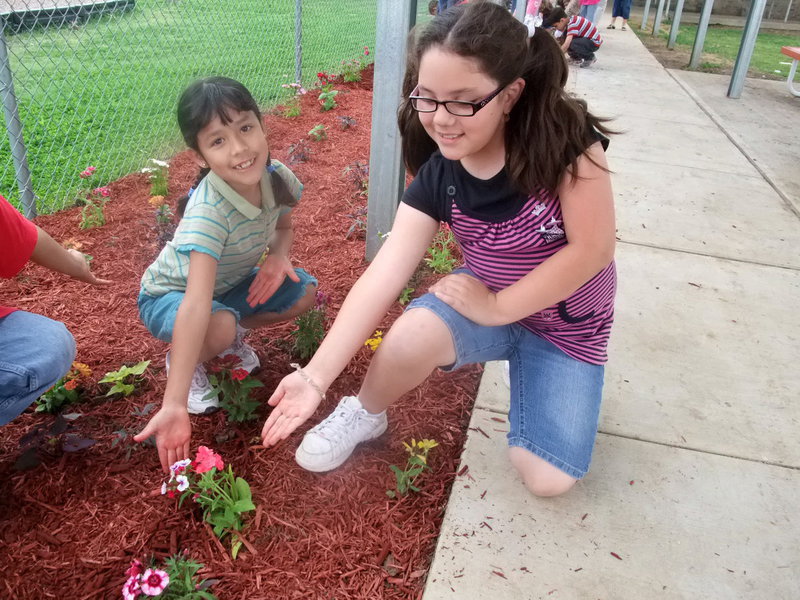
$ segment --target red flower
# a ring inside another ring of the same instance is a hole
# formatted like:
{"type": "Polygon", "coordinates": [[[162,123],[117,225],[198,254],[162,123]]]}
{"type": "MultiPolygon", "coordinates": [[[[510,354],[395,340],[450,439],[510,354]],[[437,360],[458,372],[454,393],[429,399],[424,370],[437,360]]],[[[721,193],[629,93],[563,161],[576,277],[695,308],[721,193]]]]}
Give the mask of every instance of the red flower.
{"type": "Polygon", "coordinates": [[[129,564],[131,565],[125,573],[126,576],[131,577],[137,577],[144,572],[144,566],[139,560],[135,559],[129,564]]]}
{"type": "Polygon", "coordinates": [[[205,446],[200,446],[193,464],[194,468],[197,473],[204,473],[210,470],[211,468],[216,467],[218,471],[223,469],[224,465],[223,461],[220,456],[205,446]]]}
{"type": "Polygon", "coordinates": [[[247,370],[239,368],[232,370],[231,375],[232,379],[239,381],[244,380],[249,374],[247,370]]]}
{"type": "Polygon", "coordinates": [[[73,390],[77,388],[78,384],[77,380],[68,380],[68,381],[64,383],[64,388],[67,390],[73,390]]]}

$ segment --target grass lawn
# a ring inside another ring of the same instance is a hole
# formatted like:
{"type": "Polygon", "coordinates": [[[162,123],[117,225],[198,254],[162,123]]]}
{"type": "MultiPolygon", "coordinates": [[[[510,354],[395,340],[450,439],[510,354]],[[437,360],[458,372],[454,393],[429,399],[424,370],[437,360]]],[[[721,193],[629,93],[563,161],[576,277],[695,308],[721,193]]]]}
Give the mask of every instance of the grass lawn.
{"type": "MultiPolygon", "coordinates": [[[[781,46],[800,46],[800,36],[785,32],[761,31],[757,38],[750,66],[750,75],[766,75],[784,79],[788,74],[790,64],[780,64],[790,62],[788,58],[780,53],[781,46]]],[[[737,56],[743,33],[741,28],[710,26],[707,30],[700,70],[724,70],[732,68],[737,56]]],[[[697,25],[681,25],[676,42],[676,49],[691,52],[697,30],[697,25]]],[[[659,36],[661,44],[665,47],[669,36],[670,23],[661,27],[659,36]]],[[[635,29],[641,37],[650,37],[649,33],[635,29]]]]}
{"type": "MultiPolygon", "coordinates": [[[[78,174],[89,164],[98,168],[89,185],[93,188],[145,167],[149,158],[166,159],[184,146],[173,116],[178,93],[193,79],[209,75],[226,75],[242,81],[265,109],[287,98],[288,92],[280,86],[295,79],[295,3],[282,0],[238,0],[234,3],[203,0],[168,2],[161,0],[138,0],[134,11],[94,18],[82,24],[43,28],[6,37],[30,170],[40,212],[51,212],[72,204],[82,184],[78,174]]],[[[314,0],[303,3],[302,59],[304,85],[314,84],[318,70],[337,72],[342,60],[362,58],[363,46],[369,46],[374,58],[376,3],[359,0],[314,0]]],[[[0,193],[16,204],[19,198],[7,134],[0,139],[0,193]]]]}

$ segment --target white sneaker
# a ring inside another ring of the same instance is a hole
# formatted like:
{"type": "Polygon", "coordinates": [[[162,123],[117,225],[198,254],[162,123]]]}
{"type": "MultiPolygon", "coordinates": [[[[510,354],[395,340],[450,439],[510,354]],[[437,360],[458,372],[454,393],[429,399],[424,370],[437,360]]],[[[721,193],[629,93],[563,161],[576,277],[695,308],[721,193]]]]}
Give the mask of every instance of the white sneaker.
{"type": "Polygon", "coordinates": [[[334,469],[344,463],[359,443],[377,438],[387,430],[387,419],[385,411],[379,414],[370,414],[363,407],[356,396],[345,396],[331,414],[319,424],[307,432],[295,454],[296,462],[306,470],[314,472],[324,472],[334,469]]]}
{"type": "Polygon", "coordinates": [[[250,373],[260,366],[260,361],[253,347],[245,343],[243,339],[248,330],[237,325],[237,331],[235,339],[233,343],[229,348],[218,354],[219,358],[231,354],[235,355],[241,360],[240,368],[247,370],[250,373]]]}
{"type": "MultiPolygon", "coordinates": [[[[189,414],[201,415],[215,412],[219,407],[219,402],[218,397],[207,398],[212,390],[205,368],[203,364],[198,364],[195,368],[189,390],[187,407],[189,414]]],[[[167,375],[169,374],[170,362],[170,352],[167,352],[165,364],[167,375]]]]}

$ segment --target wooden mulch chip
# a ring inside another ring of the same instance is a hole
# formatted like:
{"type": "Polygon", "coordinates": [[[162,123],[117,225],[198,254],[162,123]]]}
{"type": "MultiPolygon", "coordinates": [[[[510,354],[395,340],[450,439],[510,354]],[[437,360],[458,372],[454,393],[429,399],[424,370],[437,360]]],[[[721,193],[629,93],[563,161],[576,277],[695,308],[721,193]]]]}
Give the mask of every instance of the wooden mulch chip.
{"type": "MultiPolygon", "coordinates": [[[[258,421],[229,428],[222,414],[193,418],[192,450],[203,444],[216,449],[250,484],[258,509],[245,533],[256,554],[243,547],[236,561],[223,552],[188,504],[181,508],[157,492],[163,479],[155,450],[123,443],[112,447],[116,431],[138,432],[149,418],[133,413],[149,403],[160,403],[165,384],[164,359],[167,346],[150,335],[139,321],[136,305],[140,276],[158,252],[154,210],[148,203],[149,183],[145,174],[132,174],[109,184],[112,199],[106,206],[106,226],[81,231],[78,207],[35,220],[56,239],[94,256],[93,271],[115,283],[98,289],[30,264],[16,279],[0,281],[0,303],[43,314],[66,323],[78,343],[77,359],[92,367],[91,383],[81,402],[67,410],[83,414],[73,424],[75,433],[98,441],[93,447],[67,455],[54,447],[43,452],[43,463],[29,470],[15,471],[21,437],[37,425],[51,423],[54,417],[29,410],[0,431],[0,595],[18,600],[54,598],[119,598],[131,559],[163,558],[179,548],[204,565],[202,576],[220,580],[211,590],[221,599],[337,598],[341,599],[414,599],[421,597],[477,388],[480,368],[474,366],[449,375],[437,373],[391,408],[389,431],[378,440],[359,447],[344,467],[320,476],[297,467],[292,455],[304,432],[332,409],[341,395],[355,393],[372,355],[364,347],[332,387],[321,410],[286,442],[270,450],[258,447],[260,429],[268,410],[266,399],[283,376],[290,372],[291,323],[260,331],[247,340],[258,350],[264,367],[256,375],[266,385],[255,393],[264,404],[258,421]],[[401,443],[413,437],[437,439],[420,494],[390,501],[385,494],[395,483],[389,464],[405,465],[406,455],[401,443]],[[127,399],[106,399],[96,383],[106,372],[147,359],[152,360],[143,390],[127,399]]],[[[276,112],[265,116],[274,158],[287,162],[287,149],[320,122],[328,127],[328,140],[308,143],[313,151],[309,161],[291,166],[306,188],[295,214],[296,236],[292,259],[320,279],[320,290],[330,297],[329,315],[335,315],[350,287],[365,268],[363,236],[345,237],[357,209],[367,204],[344,174],[346,166],[369,159],[372,75],[368,70],[362,83],[337,83],[339,108],[321,113],[315,91],[302,98],[302,115],[288,120],[276,112]],[[353,117],[356,126],[343,131],[337,116],[353,117]]],[[[184,151],[171,159],[168,200],[173,204],[194,182],[197,170],[184,151]]],[[[384,332],[402,310],[398,303],[383,322],[384,332]]],[[[427,289],[436,277],[426,272],[415,295],[427,289]]],[[[102,173],[102,157],[97,158],[98,173],[102,173]]]]}

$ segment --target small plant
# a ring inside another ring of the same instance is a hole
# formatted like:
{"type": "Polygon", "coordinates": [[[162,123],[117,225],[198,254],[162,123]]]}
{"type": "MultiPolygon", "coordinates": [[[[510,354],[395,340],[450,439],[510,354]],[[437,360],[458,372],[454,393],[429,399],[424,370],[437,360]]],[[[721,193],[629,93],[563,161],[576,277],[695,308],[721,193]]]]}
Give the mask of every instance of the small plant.
{"type": "Polygon", "coordinates": [[[339,123],[341,129],[345,130],[353,128],[358,124],[355,118],[348,116],[336,116],[336,119],[339,123]]]}
{"type": "Polygon", "coordinates": [[[159,248],[163,247],[173,236],[177,226],[173,221],[174,214],[170,206],[163,195],[157,195],[150,198],[148,203],[155,208],[155,227],[159,248]]]}
{"type": "Polygon", "coordinates": [[[356,161],[347,165],[342,172],[342,176],[353,184],[356,189],[355,195],[359,196],[363,198],[367,196],[369,184],[369,164],[365,161],[356,161]]]}
{"type": "Polygon", "coordinates": [[[81,388],[81,379],[87,379],[91,374],[91,370],[87,365],[77,362],[73,362],[70,370],[36,401],[36,405],[35,412],[45,412],[54,414],[66,405],[76,402],[80,396],[81,388]]]}
{"type": "MultiPolygon", "coordinates": [[[[82,229],[88,229],[105,225],[104,206],[110,196],[110,189],[104,186],[81,190],[76,204],[82,205],[81,214],[81,220],[78,226],[82,229]]],[[[89,166],[79,174],[81,179],[87,181],[93,178],[96,170],[95,166],[89,166]]]]}
{"type": "MultiPolygon", "coordinates": [[[[141,443],[135,443],[132,438],[136,433],[124,428],[122,428],[113,432],[114,438],[111,443],[111,448],[119,447],[124,448],[125,460],[129,460],[132,453],[142,447],[156,447],[155,436],[151,436],[141,443]]],[[[151,413],[158,405],[155,403],[148,403],[141,407],[134,407],[130,414],[136,417],[144,417],[151,413]]]]}
{"type": "Polygon", "coordinates": [[[221,408],[225,411],[229,422],[242,422],[257,419],[255,411],[260,403],[251,399],[250,394],[252,389],[263,387],[263,383],[248,374],[247,370],[240,368],[241,362],[240,358],[234,354],[229,354],[214,360],[208,364],[209,378],[211,389],[206,398],[218,398],[221,408]]]}
{"type": "Polygon", "coordinates": [[[19,471],[32,468],[40,464],[44,454],[51,453],[57,449],[67,453],[76,452],[94,445],[97,440],[82,437],[72,432],[72,422],[80,417],[80,413],[58,414],[50,424],[40,424],[31,429],[19,441],[21,452],[15,463],[14,468],[19,471]]]}
{"type": "Polygon", "coordinates": [[[152,559],[148,568],[138,560],[133,560],[130,567],[126,572],[128,578],[122,590],[124,600],[133,600],[157,597],[164,600],[217,600],[216,596],[206,590],[217,581],[207,580],[197,581],[197,572],[204,566],[188,557],[186,551],[166,559],[163,565],[158,565],[152,559]]]}
{"type": "Polygon", "coordinates": [[[141,361],[135,365],[131,366],[123,366],[118,371],[108,372],[98,383],[112,384],[106,395],[120,394],[127,397],[135,391],[136,387],[144,381],[143,373],[149,365],[150,361],[141,361]]]}
{"type": "Polygon", "coordinates": [[[326,309],[328,300],[325,294],[318,291],[316,295],[315,306],[299,316],[295,320],[295,329],[290,333],[294,338],[292,353],[301,359],[305,360],[313,356],[324,338],[325,332],[326,309]]]}
{"type": "Polygon", "coordinates": [[[404,442],[403,445],[406,451],[409,455],[404,469],[401,469],[395,465],[389,465],[395,476],[396,482],[395,490],[387,490],[387,496],[394,498],[407,495],[409,491],[420,492],[419,486],[415,485],[417,479],[428,466],[427,460],[430,450],[439,445],[435,440],[424,439],[417,441],[412,438],[410,446],[404,442]]]}
{"type": "MultiPolygon", "coordinates": [[[[361,80],[361,72],[365,65],[361,58],[342,61],[342,77],[345,82],[356,82],[361,80]]],[[[369,56],[370,52],[369,51],[368,46],[363,46],[363,56],[369,56]]]]}
{"type": "Polygon", "coordinates": [[[457,260],[453,255],[453,250],[455,240],[451,230],[445,224],[437,233],[433,240],[432,246],[427,249],[428,257],[425,258],[425,262],[435,273],[444,274],[450,273],[457,266],[457,260]]]}
{"type": "Polygon", "coordinates": [[[160,196],[164,197],[168,195],[168,175],[169,163],[167,162],[155,159],[149,161],[155,165],[152,167],[146,167],[141,171],[148,173],[151,185],[151,196],[160,196]]]}
{"type": "Polygon", "coordinates": [[[320,87],[323,92],[332,90],[336,78],[336,74],[329,74],[323,71],[324,72],[318,72],[317,76],[320,87]]]}
{"type": "Polygon", "coordinates": [[[311,148],[306,140],[301,140],[289,146],[287,153],[288,159],[288,163],[291,165],[298,163],[304,163],[308,161],[312,153],[311,148]]]}
{"type": "Polygon", "coordinates": [[[363,238],[367,230],[367,207],[363,206],[357,208],[346,216],[352,220],[352,222],[345,235],[345,239],[352,239],[350,237],[363,238]]]}
{"type": "Polygon", "coordinates": [[[285,118],[294,118],[300,116],[302,113],[302,109],[300,103],[299,97],[294,97],[287,101],[283,108],[282,113],[285,118]]]}
{"type": "Polygon", "coordinates": [[[338,90],[330,89],[331,90],[324,91],[319,94],[319,101],[322,106],[322,111],[327,111],[331,110],[337,106],[335,98],[338,93],[338,90]]]}
{"type": "Polygon", "coordinates": [[[225,469],[221,456],[204,446],[200,446],[194,460],[185,459],[172,464],[170,480],[162,485],[162,494],[172,498],[180,494],[179,507],[189,497],[202,508],[204,521],[211,526],[215,535],[221,540],[228,535],[232,535],[231,553],[234,560],[243,544],[242,538],[239,534],[244,528],[244,514],[256,509],[252,501],[250,486],[243,478],[235,476],[230,465],[225,469]]]}
{"type": "Polygon", "coordinates": [[[366,340],[364,345],[369,347],[373,352],[377,350],[382,341],[383,332],[380,330],[376,330],[372,337],[366,340]]]}
{"type": "Polygon", "coordinates": [[[319,142],[327,139],[327,131],[326,127],[322,124],[318,124],[311,129],[308,133],[309,137],[313,140],[319,142]]]}
{"type": "Polygon", "coordinates": [[[408,304],[411,301],[415,288],[411,287],[405,287],[398,298],[398,302],[402,305],[408,304]]]}

